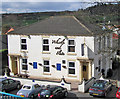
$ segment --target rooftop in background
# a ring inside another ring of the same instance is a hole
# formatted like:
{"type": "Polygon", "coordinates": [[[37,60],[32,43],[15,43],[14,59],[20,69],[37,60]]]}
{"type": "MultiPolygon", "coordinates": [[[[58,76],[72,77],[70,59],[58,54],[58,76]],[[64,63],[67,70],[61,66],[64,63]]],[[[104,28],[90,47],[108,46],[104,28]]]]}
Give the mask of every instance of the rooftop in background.
{"type": "Polygon", "coordinates": [[[34,24],[16,29],[13,31],[7,34],[21,34],[25,35],[23,34],[30,35],[40,35],[38,34],[45,35],[66,35],[70,36],[68,35],[79,36],[92,36],[94,32],[96,34],[102,33],[102,29],[98,26],[97,25],[89,24],[85,25],[81,23],[78,19],[73,16],[53,16],[55,17],[51,17],[46,19],[39,22],[34,23],[34,24]]]}

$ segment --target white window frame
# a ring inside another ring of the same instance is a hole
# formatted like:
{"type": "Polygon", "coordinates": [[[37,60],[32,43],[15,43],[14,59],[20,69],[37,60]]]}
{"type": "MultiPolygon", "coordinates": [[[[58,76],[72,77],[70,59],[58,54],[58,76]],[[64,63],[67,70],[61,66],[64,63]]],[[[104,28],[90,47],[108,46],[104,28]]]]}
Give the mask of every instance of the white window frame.
{"type": "Polygon", "coordinates": [[[44,59],[43,62],[43,73],[50,73],[50,60],[44,59]],[[44,67],[49,67],[49,72],[44,71],[44,67]],[[44,62],[45,61],[49,61],[49,65],[45,65],[44,62]]]}
{"type": "Polygon", "coordinates": [[[20,43],[21,41],[21,46],[20,46],[22,51],[26,51],[28,49],[27,42],[27,38],[23,38],[19,39],[21,40],[20,43]],[[25,45],[26,47],[26,49],[22,49],[22,45],[25,45]],[[26,43],[22,43],[22,40],[25,39],[26,41],[26,43]]]}
{"type": "Polygon", "coordinates": [[[28,70],[28,60],[29,59],[25,58],[20,59],[22,60],[21,66],[22,64],[22,70],[28,70]],[[23,59],[26,59],[27,61],[27,63],[23,63],[23,59]],[[23,69],[23,65],[26,65],[27,67],[27,69],[23,69]]]}
{"type": "Polygon", "coordinates": [[[76,65],[75,61],[68,61],[68,75],[76,75],[76,67],[75,69],[76,65]],[[69,73],[69,69],[74,69],[75,70],[75,74],[71,74],[69,73]],[[69,64],[70,62],[74,63],[74,67],[70,67],[69,64]]]}
{"type": "Polygon", "coordinates": [[[68,53],[75,53],[76,51],[76,50],[75,39],[68,39],[68,53]],[[69,52],[69,47],[75,47],[74,49],[75,51],[74,52],[70,51],[69,52]],[[69,44],[69,41],[72,40],[74,41],[74,44],[73,45],[69,44]]]}
{"type": "Polygon", "coordinates": [[[43,43],[42,48],[43,52],[49,52],[50,50],[50,45],[49,47],[50,42],[48,38],[43,38],[42,41],[42,45],[43,43]],[[49,48],[49,50],[48,51],[44,50],[43,46],[48,46],[49,48]],[[44,44],[44,40],[48,40],[48,44],[44,44]]]}

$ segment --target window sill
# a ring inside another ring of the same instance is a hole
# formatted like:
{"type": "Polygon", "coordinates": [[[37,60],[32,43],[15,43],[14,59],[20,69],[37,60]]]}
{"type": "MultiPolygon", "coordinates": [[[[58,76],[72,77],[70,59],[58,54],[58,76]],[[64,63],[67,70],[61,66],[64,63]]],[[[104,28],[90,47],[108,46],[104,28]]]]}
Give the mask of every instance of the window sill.
{"type": "Polygon", "coordinates": [[[28,53],[28,51],[26,50],[22,50],[19,52],[25,53],[23,52],[28,53]]]}
{"type": "Polygon", "coordinates": [[[42,52],[42,54],[52,54],[49,52],[42,52]]]}
{"type": "Polygon", "coordinates": [[[73,52],[72,54],[72,52],[68,52],[67,55],[77,55],[77,54],[73,52]]]}
{"type": "Polygon", "coordinates": [[[76,77],[78,76],[74,75],[68,74],[68,77],[76,77]]]}
{"type": "Polygon", "coordinates": [[[43,75],[51,75],[51,73],[44,72],[43,75]]]}

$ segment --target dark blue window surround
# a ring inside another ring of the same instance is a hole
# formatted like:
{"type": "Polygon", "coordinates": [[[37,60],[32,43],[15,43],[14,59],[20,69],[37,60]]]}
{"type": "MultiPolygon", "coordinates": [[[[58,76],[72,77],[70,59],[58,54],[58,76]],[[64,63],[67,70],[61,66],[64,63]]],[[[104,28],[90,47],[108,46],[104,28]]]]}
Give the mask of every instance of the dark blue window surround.
{"type": "Polygon", "coordinates": [[[61,71],[61,64],[57,64],[57,70],[61,71]]]}
{"type": "Polygon", "coordinates": [[[33,62],[33,69],[37,69],[37,62],[33,62]]]}

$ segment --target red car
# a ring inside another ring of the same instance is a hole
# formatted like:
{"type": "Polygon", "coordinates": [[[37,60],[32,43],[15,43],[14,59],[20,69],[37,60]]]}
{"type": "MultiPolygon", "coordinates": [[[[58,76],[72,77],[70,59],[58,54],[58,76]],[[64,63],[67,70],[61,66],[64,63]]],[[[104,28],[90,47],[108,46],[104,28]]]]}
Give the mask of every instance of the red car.
{"type": "Polygon", "coordinates": [[[119,87],[116,94],[116,98],[120,99],[120,87],[119,87]]]}

